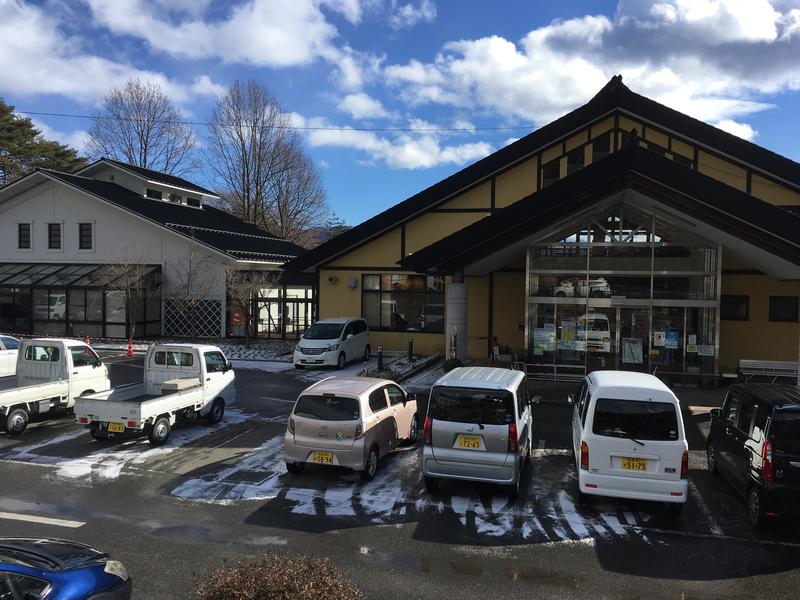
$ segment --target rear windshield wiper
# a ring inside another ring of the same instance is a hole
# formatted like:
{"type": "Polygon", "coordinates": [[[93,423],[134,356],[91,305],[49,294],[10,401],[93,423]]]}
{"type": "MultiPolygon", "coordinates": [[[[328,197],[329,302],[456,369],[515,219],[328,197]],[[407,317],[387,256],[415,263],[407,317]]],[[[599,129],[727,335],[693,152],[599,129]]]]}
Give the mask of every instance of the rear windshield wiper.
{"type": "Polygon", "coordinates": [[[602,432],[617,437],[624,438],[628,439],[636,443],[641,446],[645,446],[644,442],[643,442],[635,438],[630,434],[624,430],[616,429],[606,429],[602,432]]]}

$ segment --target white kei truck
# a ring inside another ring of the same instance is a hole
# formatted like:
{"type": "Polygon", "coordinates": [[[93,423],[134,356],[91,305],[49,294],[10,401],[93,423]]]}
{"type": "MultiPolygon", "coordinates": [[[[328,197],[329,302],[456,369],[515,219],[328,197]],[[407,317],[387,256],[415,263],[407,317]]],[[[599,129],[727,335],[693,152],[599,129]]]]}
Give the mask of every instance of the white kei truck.
{"type": "Polygon", "coordinates": [[[70,339],[47,338],[22,339],[18,353],[16,375],[0,380],[0,424],[10,436],[20,435],[26,429],[31,417],[46,414],[53,416],[57,407],[72,412],[77,397],[110,389],[108,370],[99,356],[84,342],[70,339]]]}
{"type": "Polygon", "coordinates": [[[195,420],[203,416],[211,426],[221,421],[224,415],[225,406],[235,401],[235,376],[231,365],[220,349],[214,346],[189,344],[157,344],[150,347],[145,357],[143,382],[116,387],[110,390],[81,397],[75,407],[76,421],[88,428],[95,439],[104,440],[115,435],[131,431],[146,433],[151,445],[158,446],[166,441],[175,423],[180,420],[195,420]]]}

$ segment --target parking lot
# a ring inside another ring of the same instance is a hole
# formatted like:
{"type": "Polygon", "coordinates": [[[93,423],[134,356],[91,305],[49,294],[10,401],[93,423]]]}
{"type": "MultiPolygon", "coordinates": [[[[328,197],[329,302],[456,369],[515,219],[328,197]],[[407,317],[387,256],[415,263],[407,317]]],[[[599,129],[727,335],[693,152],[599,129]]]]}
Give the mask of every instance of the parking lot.
{"type": "MultiPolygon", "coordinates": [[[[579,504],[569,437],[570,406],[565,400],[568,386],[530,383],[546,402],[536,408],[534,454],[525,473],[520,500],[511,502],[503,489],[488,486],[445,483],[436,496],[426,493],[420,475],[420,449],[403,446],[382,459],[376,479],[367,483],[344,469],[309,466],[302,475],[288,475],[282,459],[283,436],[293,400],[310,381],[332,372],[297,372],[277,363],[235,363],[238,398],[219,425],[179,424],[164,447],[152,448],[144,437],[125,437],[99,443],[67,417],[34,425],[20,438],[0,437],[0,523],[6,534],[55,535],[95,543],[130,564],[137,598],[187,597],[194,577],[216,566],[272,549],[332,556],[369,594],[390,597],[429,597],[439,590],[463,589],[470,597],[480,589],[515,597],[543,591],[550,597],[641,596],[641,581],[659,581],[646,597],[754,597],[774,587],[772,597],[790,596],[800,563],[800,537],[795,523],[780,523],[759,532],[746,523],[744,503],[727,484],[706,471],[704,448],[709,408],[721,399],[721,392],[686,391],[694,403],[683,406],[690,451],[690,499],[681,517],[676,519],[659,505],[599,499],[579,504]],[[614,587],[596,589],[592,579],[614,587]]],[[[114,386],[141,378],[141,358],[107,357],[114,386]]]]}

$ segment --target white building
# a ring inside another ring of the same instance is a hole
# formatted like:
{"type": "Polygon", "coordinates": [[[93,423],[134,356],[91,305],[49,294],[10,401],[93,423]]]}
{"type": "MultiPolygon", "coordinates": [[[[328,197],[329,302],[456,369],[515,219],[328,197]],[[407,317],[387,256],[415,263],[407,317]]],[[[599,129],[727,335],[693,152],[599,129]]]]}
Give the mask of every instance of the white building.
{"type": "MultiPolygon", "coordinates": [[[[147,283],[132,298],[135,337],[158,335],[216,337],[241,333],[240,316],[228,306],[225,278],[227,265],[243,270],[270,270],[279,273],[282,264],[304,252],[300,247],[208,204],[218,197],[214,193],[184,179],[104,158],[73,174],[41,169],[0,189],[0,332],[128,338],[131,328],[126,317],[125,293],[118,289],[119,273],[125,268],[147,283]]],[[[277,296],[287,296],[285,283],[277,296]]]]}

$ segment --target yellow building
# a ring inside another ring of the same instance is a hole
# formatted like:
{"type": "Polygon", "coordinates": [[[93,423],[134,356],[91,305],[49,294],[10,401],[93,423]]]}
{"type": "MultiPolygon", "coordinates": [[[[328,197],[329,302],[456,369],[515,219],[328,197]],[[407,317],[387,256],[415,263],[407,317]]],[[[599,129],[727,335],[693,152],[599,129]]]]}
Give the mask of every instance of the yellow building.
{"type": "Polygon", "coordinates": [[[362,315],[371,325],[373,345],[401,351],[413,336],[415,351],[479,358],[487,357],[495,347],[525,363],[530,373],[569,378],[600,368],[618,368],[692,377],[735,371],[740,359],[800,360],[798,305],[800,286],[800,165],[630,91],[617,75],[586,104],[286,264],[289,270],[317,274],[319,318],[362,315]]]}

